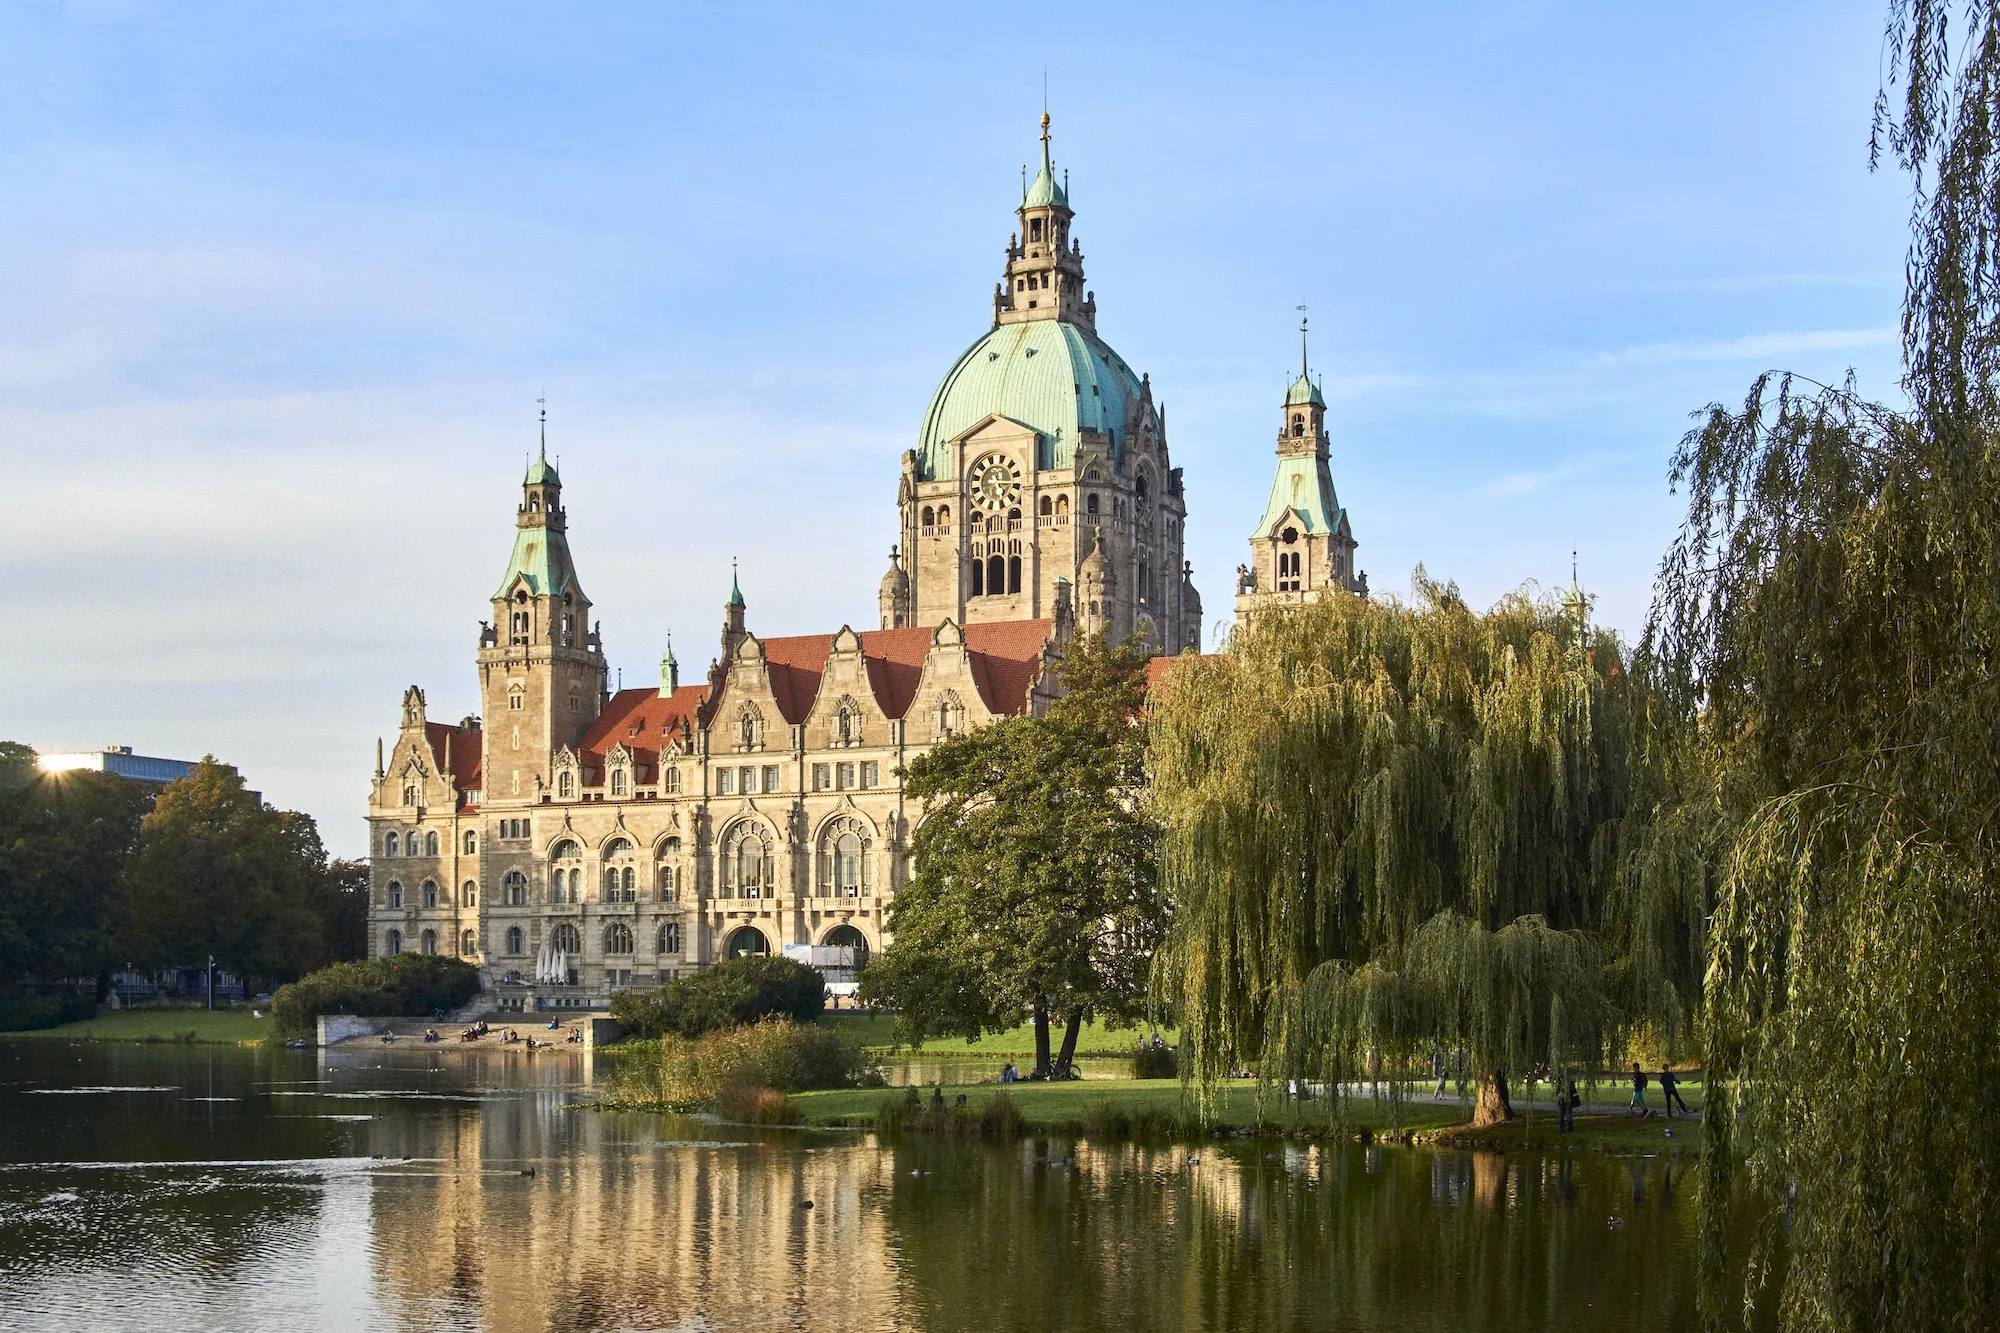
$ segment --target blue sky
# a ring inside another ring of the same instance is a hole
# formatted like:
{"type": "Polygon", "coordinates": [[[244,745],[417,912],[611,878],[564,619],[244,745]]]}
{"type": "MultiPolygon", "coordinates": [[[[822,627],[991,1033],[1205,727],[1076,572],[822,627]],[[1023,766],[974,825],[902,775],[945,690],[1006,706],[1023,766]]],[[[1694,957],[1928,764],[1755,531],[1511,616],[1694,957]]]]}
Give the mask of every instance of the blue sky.
{"type": "Polygon", "coordinates": [[[404,684],[422,683],[436,718],[474,712],[473,639],[507,555],[520,466],[546,392],[580,571],[628,683],[651,679],[669,629],[686,672],[712,657],[732,555],[741,559],[752,630],[770,635],[869,626],[893,528],[896,472],[937,378],[984,329],[1047,72],[1058,166],[1067,169],[1103,336],[1154,382],[1187,483],[1195,578],[1217,623],[1269,483],[1274,427],[1305,301],[1331,408],[1335,477],[1377,592],[1401,592],[1419,560],[1483,605],[1526,580],[1566,582],[1573,548],[1603,619],[1635,637],[1678,509],[1665,464],[1692,411],[1777,366],[1893,396],[1907,186],[1865,166],[1882,4],[1814,4],[1114,7],[860,6],[17,4],[0,11],[0,447],[11,481],[0,734],[50,749],[125,743],[147,753],[228,758],[275,802],[314,812],[335,851],[360,852],[366,776],[404,684]]]}

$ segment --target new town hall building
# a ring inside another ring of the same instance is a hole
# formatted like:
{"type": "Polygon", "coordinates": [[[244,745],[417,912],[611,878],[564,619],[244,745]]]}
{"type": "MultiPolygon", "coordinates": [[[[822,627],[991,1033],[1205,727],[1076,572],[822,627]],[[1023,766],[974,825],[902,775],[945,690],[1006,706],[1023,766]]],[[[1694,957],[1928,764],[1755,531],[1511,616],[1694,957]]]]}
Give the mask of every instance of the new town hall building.
{"type": "MultiPolygon", "coordinates": [[[[451,725],[430,720],[421,689],[407,690],[394,748],[379,753],[371,791],[371,951],[450,953],[481,965],[487,982],[551,1005],[585,1002],[731,956],[808,945],[837,979],[884,944],[883,909],[901,881],[913,819],[898,776],[903,764],[941,739],[999,717],[1040,711],[1052,697],[1054,660],[1073,633],[1141,634],[1163,657],[1200,648],[1203,611],[1183,549],[1187,502],[1151,385],[1102,340],[1065,189],[1052,167],[1044,116],[1041,169],[1022,195],[988,329],[945,374],[902,461],[897,496],[901,540],[879,589],[879,627],[781,639],[752,634],[739,587],[725,603],[719,655],[705,682],[683,684],[670,650],[657,687],[609,691],[604,649],[568,545],[560,476],[544,457],[525,474],[510,557],[476,647],[481,714],[451,725]]],[[[1363,593],[1350,526],[1331,485],[1321,392],[1303,370],[1284,403],[1273,494],[1238,575],[1237,615],[1339,589],[1363,593]]]]}

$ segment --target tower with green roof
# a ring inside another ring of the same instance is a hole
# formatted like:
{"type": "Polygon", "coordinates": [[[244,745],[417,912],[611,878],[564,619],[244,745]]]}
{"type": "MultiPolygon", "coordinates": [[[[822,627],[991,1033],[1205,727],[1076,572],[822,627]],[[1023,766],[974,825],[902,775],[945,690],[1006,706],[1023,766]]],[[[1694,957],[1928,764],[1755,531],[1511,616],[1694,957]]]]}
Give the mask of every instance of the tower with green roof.
{"type": "Polygon", "coordinates": [[[1356,543],[1347,512],[1340,504],[1330,472],[1330,442],[1325,423],[1325,402],[1320,386],[1311,377],[1306,348],[1306,321],[1302,318],[1300,375],[1289,384],[1283,403],[1274,481],[1265,511],[1250,535],[1251,562],[1238,567],[1236,607],[1238,621],[1267,607],[1303,604],[1333,590],[1366,596],[1366,575],[1355,568],[1356,543]]]}
{"type": "Polygon", "coordinates": [[[524,474],[513,545],[503,577],[491,597],[494,619],[482,628],[477,667],[485,721],[484,800],[490,805],[539,803],[554,752],[577,741],[598,715],[606,698],[607,666],[589,600],[580,585],[570,551],[558,469],[547,460],[545,411],[542,446],[524,474]]]}
{"type": "Polygon", "coordinates": [[[1118,635],[1144,633],[1160,652],[1174,652],[1200,642],[1200,608],[1184,558],[1185,501],[1181,471],[1170,464],[1163,411],[1148,382],[1098,336],[1096,297],[1087,287],[1068,183],[1052,160],[1048,116],[1043,113],[1039,169],[1023,185],[999,283],[993,290],[990,328],[957,359],[934,393],[922,420],[917,446],[904,454],[898,499],[901,540],[881,597],[883,629],[901,623],[925,626],[1037,619],[1053,616],[1058,583],[1079,587],[1082,562],[1094,549],[1108,575],[1098,609],[1077,605],[1076,613],[1118,635]]]}

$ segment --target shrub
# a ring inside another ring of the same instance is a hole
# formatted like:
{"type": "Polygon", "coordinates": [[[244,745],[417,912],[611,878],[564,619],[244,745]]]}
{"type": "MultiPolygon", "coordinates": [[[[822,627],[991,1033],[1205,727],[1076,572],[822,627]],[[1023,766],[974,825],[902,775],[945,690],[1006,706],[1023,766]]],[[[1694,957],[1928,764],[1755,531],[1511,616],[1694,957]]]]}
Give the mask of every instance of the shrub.
{"type": "Polygon", "coordinates": [[[1136,1079],[1170,1079],[1179,1077],[1177,1050],[1171,1047],[1143,1047],[1136,1052],[1132,1060],[1132,1077],[1136,1079]]]}
{"type": "Polygon", "coordinates": [[[746,1085],[732,1085],[721,1090],[714,1099],[715,1111],[725,1119],[740,1123],[782,1125],[794,1125],[803,1121],[803,1112],[784,1092],[771,1088],[746,1085]]]}
{"type": "Polygon", "coordinates": [[[458,959],[420,954],[400,954],[390,957],[335,964],[279,988],[272,1001],[272,1039],[279,1041],[312,1036],[317,1018],[324,1014],[344,1013],[371,1016],[425,1016],[461,1007],[479,991],[478,969],[458,959]]]}
{"type": "Polygon", "coordinates": [[[611,1016],[642,1037],[678,1036],[690,1038],[772,1017],[786,1017],[808,1024],[824,1009],[825,981],[819,970],[782,956],[748,957],[726,961],[673,980],[650,992],[624,992],[612,999],[611,1016]]]}
{"type": "Polygon", "coordinates": [[[76,991],[62,991],[57,993],[0,995],[0,1031],[23,1031],[47,1028],[91,1018],[95,1015],[96,1006],[92,999],[76,991]]]}
{"type": "Polygon", "coordinates": [[[853,1034],[816,1025],[772,1018],[760,1023],[729,1028],[692,1040],[671,1035],[627,1047],[618,1073],[618,1098],[623,1101],[688,1110],[714,1102],[731,1089],[770,1089],[781,1093],[823,1088],[853,1088],[883,1085],[881,1069],[853,1034]]]}

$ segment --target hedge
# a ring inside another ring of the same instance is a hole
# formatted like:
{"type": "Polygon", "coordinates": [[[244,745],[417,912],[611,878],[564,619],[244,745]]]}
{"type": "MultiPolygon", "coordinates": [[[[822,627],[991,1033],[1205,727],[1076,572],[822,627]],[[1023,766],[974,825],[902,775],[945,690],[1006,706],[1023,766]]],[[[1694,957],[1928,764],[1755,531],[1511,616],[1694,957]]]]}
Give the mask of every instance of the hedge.
{"type": "Polygon", "coordinates": [[[335,964],[279,988],[273,998],[271,1039],[279,1041],[312,1037],[319,1016],[338,1013],[374,1016],[427,1017],[464,1006],[479,990],[478,970],[470,964],[453,958],[419,954],[398,954],[390,957],[335,964]]]}

